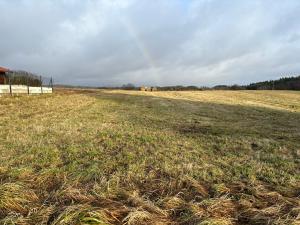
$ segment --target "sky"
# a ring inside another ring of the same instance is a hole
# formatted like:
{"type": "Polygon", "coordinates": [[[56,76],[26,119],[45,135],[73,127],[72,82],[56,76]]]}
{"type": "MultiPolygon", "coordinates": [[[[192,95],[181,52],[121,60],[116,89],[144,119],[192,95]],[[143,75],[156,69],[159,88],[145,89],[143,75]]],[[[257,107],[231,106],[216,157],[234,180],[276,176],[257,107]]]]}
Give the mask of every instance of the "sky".
{"type": "Polygon", "coordinates": [[[253,82],[300,74],[300,0],[147,0],[0,0],[0,66],[32,72],[54,78],[55,83],[77,85],[104,86],[118,86],[126,84],[162,86],[167,85],[184,85],[211,86],[219,84],[247,84],[253,82]]]}

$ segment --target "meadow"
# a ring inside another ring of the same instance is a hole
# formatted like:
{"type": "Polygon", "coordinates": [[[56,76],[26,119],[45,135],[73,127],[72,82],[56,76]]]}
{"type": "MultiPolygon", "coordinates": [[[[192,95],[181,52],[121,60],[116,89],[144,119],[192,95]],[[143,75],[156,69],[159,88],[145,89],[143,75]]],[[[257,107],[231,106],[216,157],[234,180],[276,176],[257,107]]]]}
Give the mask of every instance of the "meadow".
{"type": "Polygon", "coordinates": [[[0,224],[37,225],[102,225],[121,224],[136,225],[151,224],[156,225],[171,224],[194,225],[275,224],[300,225],[300,92],[286,91],[222,91],[150,92],[111,90],[90,90],[60,89],[51,95],[0,97],[0,224]]]}

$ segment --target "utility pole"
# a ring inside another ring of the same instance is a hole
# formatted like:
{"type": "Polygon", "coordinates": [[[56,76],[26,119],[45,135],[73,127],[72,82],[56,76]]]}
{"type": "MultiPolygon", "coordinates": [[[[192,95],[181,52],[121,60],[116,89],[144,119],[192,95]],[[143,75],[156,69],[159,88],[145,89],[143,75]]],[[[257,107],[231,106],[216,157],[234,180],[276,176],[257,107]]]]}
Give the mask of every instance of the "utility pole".
{"type": "Polygon", "coordinates": [[[53,78],[51,76],[51,80],[50,80],[52,92],[53,94],[53,78]]]}
{"type": "Polygon", "coordinates": [[[29,83],[29,74],[27,74],[27,90],[28,96],[30,94],[29,83]]]}
{"type": "Polygon", "coordinates": [[[43,94],[42,83],[42,76],[40,76],[40,80],[41,90],[41,94],[43,94]]]}
{"type": "Polygon", "coordinates": [[[11,81],[11,74],[13,73],[9,72],[8,74],[9,84],[10,95],[12,96],[12,92],[11,81]]]}

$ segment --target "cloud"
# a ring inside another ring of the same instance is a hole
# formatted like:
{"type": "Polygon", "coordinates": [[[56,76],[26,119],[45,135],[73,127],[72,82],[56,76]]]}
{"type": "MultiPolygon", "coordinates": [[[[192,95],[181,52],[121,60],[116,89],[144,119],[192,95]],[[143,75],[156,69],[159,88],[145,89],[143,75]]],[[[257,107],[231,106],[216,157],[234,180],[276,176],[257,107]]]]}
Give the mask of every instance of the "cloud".
{"type": "Polygon", "coordinates": [[[77,0],[43,0],[0,0],[0,28],[1,32],[0,51],[0,62],[2,66],[18,69],[23,69],[53,77],[59,83],[91,85],[119,85],[130,82],[139,85],[205,85],[244,83],[275,78],[285,75],[300,74],[300,21],[298,17],[300,2],[296,0],[282,1],[258,0],[249,1],[185,0],[159,1],[135,0],[116,0],[112,1],[98,0],[81,1],[77,0]]]}

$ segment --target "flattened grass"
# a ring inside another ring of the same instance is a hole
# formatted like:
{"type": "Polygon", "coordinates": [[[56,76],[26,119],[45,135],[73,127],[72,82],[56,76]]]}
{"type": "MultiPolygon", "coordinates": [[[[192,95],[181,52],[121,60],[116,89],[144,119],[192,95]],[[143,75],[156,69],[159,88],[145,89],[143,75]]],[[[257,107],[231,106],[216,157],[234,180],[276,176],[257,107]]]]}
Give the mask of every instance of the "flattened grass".
{"type": "Polygon", "coordinates": [[[65,90],[53,95],[8,97],[0,97],[0,224],[180,224],[299,224],[300,190],[300,93],[285,91],[238,91],[168,92],[107,91],[91,90],[83,91],[73,90],[65,90]]]}

